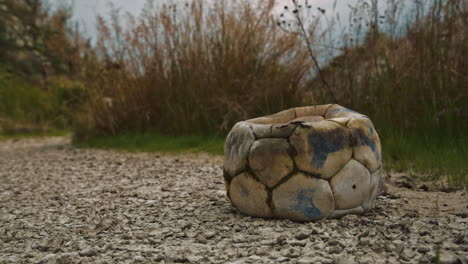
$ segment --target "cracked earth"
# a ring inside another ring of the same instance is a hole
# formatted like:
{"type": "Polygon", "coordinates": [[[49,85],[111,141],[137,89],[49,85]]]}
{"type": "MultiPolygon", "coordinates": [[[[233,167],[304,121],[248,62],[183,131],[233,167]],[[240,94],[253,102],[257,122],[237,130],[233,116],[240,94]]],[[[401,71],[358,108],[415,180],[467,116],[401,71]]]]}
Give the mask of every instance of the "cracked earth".
{"type": "Polygon", "coordinates": [[[466,190],[442,187],[431,183],[412,183],[413,179],[404,173],[385,173],[385,185],[373,211],[364,215],[349,215],[339,219],[308,223],[301,223],[283,220],[253,218],[238,213],[226,198],[222,173],[222,158],[199,154],[174,155],[149,153],[132,153],[74,148],[66,137],[0,141],[0,263],[303,263],[435,263],[468,263],[468,196],[466,190]]]}

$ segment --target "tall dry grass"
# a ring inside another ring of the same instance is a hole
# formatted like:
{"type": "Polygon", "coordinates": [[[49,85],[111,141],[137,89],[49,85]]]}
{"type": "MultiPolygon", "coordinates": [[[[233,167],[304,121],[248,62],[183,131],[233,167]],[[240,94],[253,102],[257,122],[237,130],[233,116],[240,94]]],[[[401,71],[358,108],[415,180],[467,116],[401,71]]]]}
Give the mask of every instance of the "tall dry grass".
{"type": "Polygon", "coordinates": [[[78,137],[96,133],[113,134],[126,131],[142,131],[153,130],[165,133],[191,134],[214,133],[227,130],[238,120],[281,110],[285,108],[307,103],[303,96],[306,78],[310,70],[308,56],[299,36],[282,32],[271,15],[274,1],[262,1],[255,5],[246,1],[234,4],[229,1],[216,1],[214,5],[206,6],[200,1],[179,5],[158,5],[150,0],[140,18],[127,15],[125,20],[115,9],[110,23],[99,18],[99,38],[97,46],[98,63],[89,66],[87,85],[91,100],[78,123],[78,137]]]}
{"type": "MultiPolygon", "coordinates": [[[[423,1],[410,1],[412,8],[405,19],[401,17],[402,0],[391,0],[384,15],[377,9],[377,0],[360,0],[350,20],[357,21],[355,27],[343,37],[340,55],[319,69],[316,60],[324,50],[318,46],[320,36],[331,35],[326,32],[317,32],[317,23],[297,23],[302,27],[300,31],[286,30],[278,17],[272,16],[273,1],[261,1],[256,5],[248,1],[215,1],[213,5],[205,6],[200,0],[184,4],[162,5],[149,1],[141,17],[123,16],[114,9],[111,21],[99,20],[99,38],[96,50],[96,59],[88,61],[86,82],[90,100],[77,123],[77,136],[142,131],[185,134],[224,133],[238,120],[270,113],[289,107],[305,104],[338,103],[367,114],[385,131],[430,131],[450,135],[461,134],[466,125],[463,121],[468,116],[467,57],[467,3],[462,0],[435,0],[432,6],[423,1]]],[[[297,14],[298,2],[291,0],[288,11],[297,14]]],[[[323,15],[330,10],[319,10],[323,15]]]]}
{"type": "MultiPolygon", "coordinates": [[[[347,42],[341,55],[334,59],[324,71],[325,77],[336,92],[340,103],[367,114],[382,128],[386,127],[390,130],[403,130],[432,135],[437,132],[442,136],[460,136],[468,126],[468,57],[468,3],[462,0],[436,0],[427,2],[414,0],[408,13],[409,17],[396,19],[395,15],[396,11],[389,12],[384,16],[373,16],[373,12],[367,13],[376,18],[367,20],[371,27],[359,45],[347,42]],[[381,31],[378,26],[392,29],[399,28],[405,31],[404,35],[393,30],[381,31]]],[[[311,85],[320,90],[326,89],[318,80],[313,80],[311,85]]],[[[388,10],[395,10],[394,6],[390,6],[388,10]]],[[[394,5],[402,1],[394,0],[394,5]]]]}

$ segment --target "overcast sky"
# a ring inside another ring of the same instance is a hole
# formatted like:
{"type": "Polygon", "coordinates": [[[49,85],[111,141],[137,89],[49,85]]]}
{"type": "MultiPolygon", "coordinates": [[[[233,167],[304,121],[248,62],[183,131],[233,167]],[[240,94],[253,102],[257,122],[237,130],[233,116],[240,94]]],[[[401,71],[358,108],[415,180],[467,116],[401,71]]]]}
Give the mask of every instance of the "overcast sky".
{"type": "MultiPolygon", "coordinates": [[[[111,3],[124,12],[129,12],[135,15],[139,14],[144,6],[144,5],[147,0],[46,0],[55,5],[62,3],[71,4],[73,8],[73,19],[79,22],[83,25],[84,31],[92,37],[96,34],[95,30],[96,26],[96,15],[107,15],[109,11],[109,7],[111,3]]],[[[349,5],[354,5],[358,0],[336,0],[335,13],[339,12],[342,22],[346,24],[350,10],[349,5]]],[[[335,0],[308,0],[312,5],[314,10],[319,7],[328,10],[332,10],[334,5],[335,0]]],[[[277,0],[277,9],[280,10],[283,8],[285,3],[291,3],[291,0],[277,0]]],[[[165,0],[156,0],[156,2],[170,2],[165,0]]],[[[326,16],[331,16],[333,12],[328,12],[326,16]]],[[[181,2],[185,0],[177,0],[181,2]]],[[[212,0],[204,0],[207,1],[214,1],[212,0]]]]}

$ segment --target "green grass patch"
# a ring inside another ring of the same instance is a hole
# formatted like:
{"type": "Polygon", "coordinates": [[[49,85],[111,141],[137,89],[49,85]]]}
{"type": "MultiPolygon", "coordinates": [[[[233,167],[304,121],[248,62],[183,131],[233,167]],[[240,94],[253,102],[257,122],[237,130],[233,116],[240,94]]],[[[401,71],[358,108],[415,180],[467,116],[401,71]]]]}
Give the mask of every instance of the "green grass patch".
{"type": "Polygon", "coordinates": [[[50,130],[46,131],[38,130],[32,130],[28,131],[12,132],[9,131],[1,133],[0,134],[0,140],[9,139],[20,139],[25,138],[44,137],[61,137],[66,136],[71,134],[71,132],[67,130],[50,130]]]}
{"type": "Polygon", "coordinates": [[[79,107],[85,96],[83,88],[79,82],[71,81],[65,78],[56,78],[46,87],[41,87],[11,73],[3,72],[0,69],[0,127],[3,130],[17,130],[18,127],[26,127],[30,130],[44,131],[53,130],[61,130],[70,127],[74,113],[79,107]]]}
{"type": "Polygon", "coordinates": [[[46,119],[50,119],[51,114],[56,106],[55,100],[43,89],[35,87],[23,80],[11,74],[0,72],[0,117],[2,117],[17,121],[38,123],[46,119]]]}
{"type": "MultiPolygon", "coordinates": [[[[426,175],[426,180],[435,180],[446,176],[451,184],[461,186],[468,186],[468,137],[448,137],[438,136],[434,133],[421,135],[406,132],[382,131],[381,134],[384,168],[426,175]]],[[[75,146],[120,150],[135,152],[165,152],[172,153],[195,152],[204,152],[216,155],[223,155],[224,138],[220,137],[198,136],[171,136],[158,133],[125,133],[113,136],[94,137],[83,142],[75,142],[75,146]]]]}
{"type": "Polygon", "coordinates": [[[425,175],[428,180],[435,180],[443,177],[447,177],[450,184],[461,186],[468,186],[468,136],[464,135],[454,136],[447,136],[442,133],[435,131],[427,133],[416,133],[396,131],[383,131],[381,134],[384,168],[400,171],[412,172],[425,175]]]}
{"type": "Polygon", "coordinates": [[[84,142],[75,142],[75,145],[79,147],[89,147],[107,149],[112,149],[136,152],[166,152],[171,153],[194,152],[204,152],[215,155],[223,155],[223,149],[224,139],[219,137],[199,136],[194,135],[184,136],[171,136],[158,133],[149,132],[147,133],[127,133],[111,136],[96,137],[89,139],[84,142]]]}

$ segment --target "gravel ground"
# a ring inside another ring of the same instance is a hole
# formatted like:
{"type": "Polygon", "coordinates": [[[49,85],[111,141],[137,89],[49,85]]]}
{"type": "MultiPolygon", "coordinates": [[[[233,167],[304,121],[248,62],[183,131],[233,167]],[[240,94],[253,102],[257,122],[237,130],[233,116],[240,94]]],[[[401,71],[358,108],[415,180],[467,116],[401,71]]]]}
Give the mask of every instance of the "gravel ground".
{"type": "Polygon", "coordinates": [[[131,153],[73,148],[67,138],[47,138],[0,141],[0,263],[277,263],[432,263],[439,254],[440,263],[468,263],[468,238],[467,233],[468,197],[463,190],[432,191],[427,185],[419,186],[417,191],[396,186],[411,187],[411,183],[404,182],[405,175],[388,177],[384,193],[378,197],[375,211],[362,216],[347,216],[340,219],[311,223],[298,223],[285,220],[257,219],[242,215],[233,208],[225,196],[220,157],[185,155],[176,156],[139,153],[131,153]]]}

